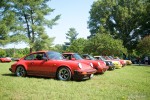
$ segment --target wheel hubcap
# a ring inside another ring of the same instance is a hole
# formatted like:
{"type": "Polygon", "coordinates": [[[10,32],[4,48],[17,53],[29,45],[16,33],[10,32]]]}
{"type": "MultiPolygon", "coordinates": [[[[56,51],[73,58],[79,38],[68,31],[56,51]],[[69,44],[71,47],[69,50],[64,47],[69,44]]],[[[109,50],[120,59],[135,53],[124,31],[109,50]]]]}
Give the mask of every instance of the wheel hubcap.
{"type": "Polygon", "coordinates": [[[17,70],[17,76],[24,76],[25,72],[24,68],[20,67],[18,67],[17,70]]]}
{"type": "Polygon", "coordinates": [[[60,70],[59,73],[59,77],[63,80],[64,80],[68,79],[69,75],[69,71],[66,69],[64,68],[60,70]]]}

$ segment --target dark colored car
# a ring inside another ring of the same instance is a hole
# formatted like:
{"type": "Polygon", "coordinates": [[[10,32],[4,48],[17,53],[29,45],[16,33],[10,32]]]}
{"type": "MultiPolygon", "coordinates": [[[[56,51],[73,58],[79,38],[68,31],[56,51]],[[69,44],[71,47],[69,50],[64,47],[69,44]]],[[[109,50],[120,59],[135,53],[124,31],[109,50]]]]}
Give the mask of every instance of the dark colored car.
{"type": "Polygon", "coordinates": [[[93,69],[94,68],[98,71],[95,73],[98,73],[103,74],[106,70],[107,72],[108,66],[107,68],[106,64],[101,64],[101,62],[99,61],[94,60],[96,61],[93,60],[87,60],[86,58],[86,60],[81,57],[78,53],[63,53],[63,55],[66,59],[75,61],[87,64],[89,64],[89,63],[93,65],[93,69]]]}
{"type": "Polygon", "coordinates": [[[22,58],[18,61],[11,65],[11,68],[8,69],[13,73],[14,73],[18,76],[22,76],[21,77],[28,75],[40,76],[58,78],[56,79],[67,81],[67,80],[76,79],[78,80],[89,79],[93,76],[94,73],[96,73],[96,70],[90,66],[86,64],[73,61],[65,60],[61,53],[53,51],[39,51],[37,52],[31,53],[28,55],[22,58]]]}
{"type": "Polygon", "coordinates": [[[87,54],[83,54],[82,56],[84,59],[95,60],[99,60],[106,63],[106,66],[110,67],[107,69],[109,70],[114,70],[115,68],[115,67],[111,61],[107,61],[103,58],[101,57],[95,58],[92,56],[87,54]]]}

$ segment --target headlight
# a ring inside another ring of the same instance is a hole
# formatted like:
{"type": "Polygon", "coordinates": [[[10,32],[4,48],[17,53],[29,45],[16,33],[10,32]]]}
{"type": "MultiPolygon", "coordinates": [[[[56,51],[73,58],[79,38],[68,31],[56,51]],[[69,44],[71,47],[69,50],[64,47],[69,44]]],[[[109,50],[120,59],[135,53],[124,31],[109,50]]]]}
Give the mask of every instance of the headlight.
{"type": "Polygon", "coordinates": [[[90,66],[93,67],[93,65],[94,64],[90,63],[90,66]]]}
{"type": "Polygon", "coordinates": [[[110,65],[114,65],[112,64],[114,63],[110,62],[109,61],[110,65]]]}
{"type": "Polygon", "coordinates": [[[82,68],[82,64],[80,63],[78,63],[78,66],[81,70],[82,68]]]}
{"type": "Polygon", "coordinates": [[[100,62],[98,62],[99,67],[100,66],[100,62]]]}
{"type": "Polygon", "coordinates": [[[106,65],[106,62],[103,63],[106,65]]]}

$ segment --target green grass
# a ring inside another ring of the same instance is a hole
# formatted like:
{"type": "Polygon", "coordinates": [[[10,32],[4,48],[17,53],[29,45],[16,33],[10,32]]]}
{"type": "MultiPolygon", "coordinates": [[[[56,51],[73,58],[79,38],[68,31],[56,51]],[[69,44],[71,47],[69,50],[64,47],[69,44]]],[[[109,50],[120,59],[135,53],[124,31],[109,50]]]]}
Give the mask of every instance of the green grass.
{"type": "Polygon", "coordinates": [[[134,66],[136,65],[127,66],[123,68],[114,70],[115,71],[107,71],[105,74],[101,75],[96,75],[90,80],[78,82],[74,81],[60,81],[53,79],[48,78],[30,77],[17,77],[8,70],[10,66],[13,63],[0,63],[0,100],[52,100],[149,100],[150,96],[150,66],[134,66]]]}

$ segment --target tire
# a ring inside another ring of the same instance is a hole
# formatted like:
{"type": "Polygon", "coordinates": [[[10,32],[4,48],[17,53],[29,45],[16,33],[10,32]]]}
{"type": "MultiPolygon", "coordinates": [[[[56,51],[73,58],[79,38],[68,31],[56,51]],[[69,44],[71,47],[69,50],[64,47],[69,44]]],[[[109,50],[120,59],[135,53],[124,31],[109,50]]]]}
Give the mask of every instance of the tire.
{"type": "Polygon", "coordinates": [[[62,68],[59,68],[57,72],[57,76],[58,80],[66,81],[71,80],[71,72],[69,68],[65,67],[60,67],[62,68]]]}
{"type": "Polygon", "coordinates": [[[114,70],[115,68],[116,67],[111,67],[110,71],[111,70],[114,70]]]}
{"type": "Polygon", "coordinates": [[[18,66],[16,70],[16,72],[15,72],[18,77],[25,77],[26,75],[26,71],[24,67],[22,66],[18,66]]]}

